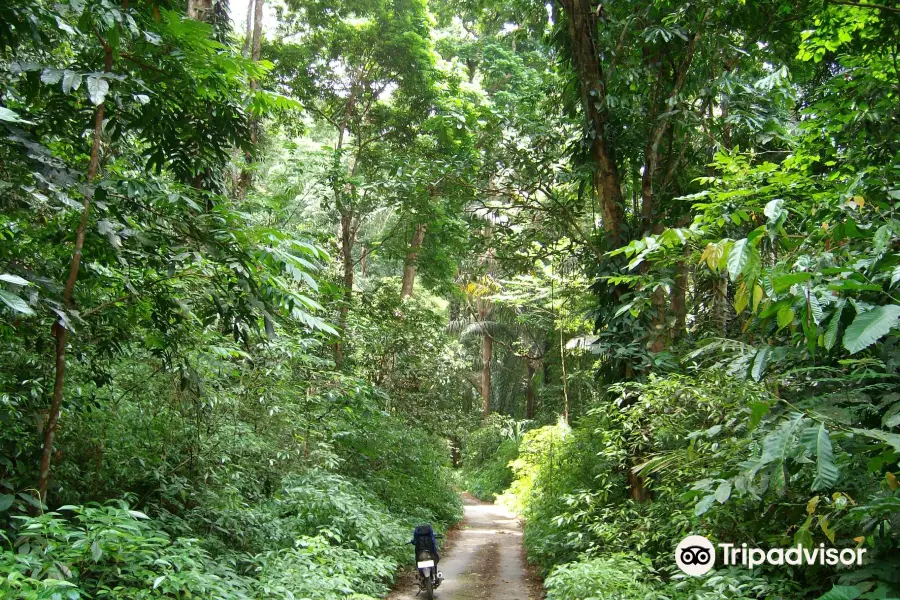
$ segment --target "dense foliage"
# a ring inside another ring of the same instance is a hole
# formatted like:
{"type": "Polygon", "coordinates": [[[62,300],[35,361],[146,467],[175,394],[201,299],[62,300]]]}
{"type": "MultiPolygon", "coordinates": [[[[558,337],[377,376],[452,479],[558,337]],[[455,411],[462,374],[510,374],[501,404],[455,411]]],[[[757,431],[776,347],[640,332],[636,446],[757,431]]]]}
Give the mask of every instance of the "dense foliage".
{"type": "Polygon", "coordinates": [[[548,598],[868,598],[900,598],[900,395],[897,390],[900,361],[900,97],[900,9],[871,2],[499,0],[249,0],[246,32],[232,23],[228,1],[13,0],[0,6],[0,426],[0,596],[9,598],[332,598],[385,596],[399,565],[410,562],[409,528],[427,520],[443,530],[462,516],[456,481],[479,498],[507,503],[523,517],[528,556],[542,571],[548,598]],[[824,565],[717,568],[703,577],[684,577],[671,559],[676,544],[689,533],[739,545],[862,548],[867,560],[854,569],[824,565]]]}

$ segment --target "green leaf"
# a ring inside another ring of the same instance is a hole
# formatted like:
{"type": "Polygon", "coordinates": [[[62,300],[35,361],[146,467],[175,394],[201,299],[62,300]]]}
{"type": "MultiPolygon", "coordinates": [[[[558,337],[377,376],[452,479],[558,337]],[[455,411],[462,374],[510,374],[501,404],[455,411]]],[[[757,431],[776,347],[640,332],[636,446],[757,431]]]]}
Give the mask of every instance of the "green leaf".
{"type": "Polygon", "coordinates": [[[784,222],[787,216],[787,211],[783,208],[784,201],[781,199],[776,199],[767,203],[764,209],[764,214],[767,218],[766,228],[770,238],[774,239],[779,229],[784,222]]]}
{"type": "Polygon", "coordinates": [[[707,512],[711,508],[713,504],[716,500],[716,496],[713,494],[709,494],[709,495],[702,497],[698,502],[695,507],[695,515],[700,516],[707,512]]]}
{"type": "Polygon", "coordinates": [[[817,459],[817,473],[811,487],[812,491],[816,491],[832,487],[837,481],[839,477],[839,471],[834,462],[833,449],[829,433],[825,428],[824,424],[820,424],[816,431],[815,443],[814,446],[817,459]]]}
{"type": "Polygon", "coordinates": [[[889,333],[891,329],[898,326],[900,318],[900,305],[885,305],[864,313],[858,314],[847,328],[844,335],[843,346],[852,354],[859,352],[870,346],[889,333]]]}
{"type": "Polygon", "coordinates": [[[756,381],[760,381],[764,374],[768,363],[767,359],[770,350],[769,346],[764,346],[759,350],[754,358],[754,360],[751,371],[751,377],[756,381]]]}
{"type": "Polygon", "coordinates": [[[724,504],[730,497],[732,489],[732,485],[730,481],[725,481],[720,484],[717,488],[715,492],[715,500],[721,504],[724,504]]]}
{"type": "Polygon", "coordinates": [[[841,586],[835,585],[830,591],[820,596],[817,600],[854,600],[861,595],[861,591],[856,586],[841,586]]]}
{"type": "Polygon", "coordinates": [[[807,272],[796,272],[773,278],[773,289],[776,294],[781,293],[787,290],[793,285],[807,281],[811,278],[811,274],[807,272]]]}
{"type": "Polygon", "coordinates": [[[0,290],[0,301],[1,301],[14,311],[27,315],[34,315],[34,312],[23,299],[16,295],[4,290],[0,290]]]}
{"type": "Polygon", "coordinates": [[[0,495],[0,512],[8,510],[12,505],[15,499],[14,495],[3,494],[5,495],[0,495]]]}
{"type": "Polygon", "coordinates": [[[770,412],[771,407],[766,402],[754,402],[751,406],[751,416],[749,425],[750,429],[754,429],[761,421],[764,416],[770,412]]]}
{"type": "Polygon", "coordinates": [[[18,276],[6,273],[2,273],[0,276],[0,281],[3,281],[17,285],[22,286],[30,285],[30,282],[18,276]]]}
{"type": "Polygon", "coordinates": [[[72,91],[80,88],[82,81],[82,75],[76,71],[66,70],[63,75],[62,80],[62,89],[64,94],[68,94],[72,91]]]}
{"type": "Polygon", "coordinates": [[[4,107],[0,107],[0,121],[10,122],[14,123],[33,124],[33,122],[25,120],[20,118],[18,114],[13,111],[9,109],[4,107]]]}
{"type": "Polygon", "coordinates": [[[749,294],[745,282],[742,281],[739,286],[736,292],[733,305],[736,312],[739,314],[746,309],[749,304],[749,294]]]}
{"type": "Polygon", "coordinates": [[[89,76],[87,79],[87,88],[90,99],[93,104],[97,106],[103,103],[109,90],[109,82],[102,78],[97,76],[89,76]]]}
{"type": "Polygon", "coordinates": [[[759,305],[762,300],[764,295],[764,291],[762,287],[758,284],[754,284],[752,296],[752,310],[755,314],[757,312],[759,305]]]}
{"type": "Polygon", "coordinates": [[[90,547],[91,555],[94,561],[98,562],[102,556],[103,552],[97,540],[94,540],[90,547]]]}
{"type": "Polygon", "coordinates": [[[853,432],[868,438],[877,440],[893,447],[894,451],[900,453],[900,434],[896,434],[886,431],[874,429],[866,429],[852,428],[853,432]]]}
{"type": "Polygon", "coordinates": [[[51,68],[47,68],[43,70],[40,78],[42,83],[46,84],[51,85],[58,83],[63,75],[63,71],[57,69],[51,68]]]}
{"type": "Polygon", "coordinates": [[[734,281],[740,276],[752,261],[751,257],[754,249],[751,243],[745,238],[735,242],[728,256],[727,267],[730,278],[734,281]]]}
{"type": "Polygon", "coordinates": [[[776,319],[777,319],[778,328],[781,329],[793,323],[795,318],[795,314],[792,308],[788,307],[783,307],[778,311],[776,319]]]}
{"type": "Polygon", "coordinates": [[[841,300],[838,304],[826,330],[824,336],[824,345],[827,350],[831,350],[834,346],[838,338],[841,317],[845,302],[841,300]]]}

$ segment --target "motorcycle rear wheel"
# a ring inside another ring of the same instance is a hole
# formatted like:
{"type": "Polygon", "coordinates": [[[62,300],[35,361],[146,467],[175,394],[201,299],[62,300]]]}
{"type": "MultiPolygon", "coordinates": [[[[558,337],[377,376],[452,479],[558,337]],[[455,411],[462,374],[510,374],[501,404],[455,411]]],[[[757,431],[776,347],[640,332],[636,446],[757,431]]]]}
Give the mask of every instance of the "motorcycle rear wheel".
{"type": "Polygon", "coordinates": [[[430,577],[425,579],[425,596],[426,600],[433,600],[433,585],[432,581],[430,577]]]}

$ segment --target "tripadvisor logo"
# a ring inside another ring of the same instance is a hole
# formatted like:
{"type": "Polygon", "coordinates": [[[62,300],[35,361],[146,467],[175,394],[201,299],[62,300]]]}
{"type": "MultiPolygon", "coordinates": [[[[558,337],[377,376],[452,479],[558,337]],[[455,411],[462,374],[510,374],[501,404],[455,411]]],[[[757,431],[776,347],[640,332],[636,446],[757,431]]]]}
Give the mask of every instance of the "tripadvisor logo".
{"type": "MultiPolygon", "coordinates": [[[[724,566],[744,566],[751,569],[764,564],[777,566],[784,565],[828,565],[861,566],[865,548],[826,548],[824,544],[811,548],[807,548],[800,545],[788,548],[779,548],[765,549],[754,547],[750,548],[746,543],[737,546],[731,543],[719,543],[721,562],[724,566]]],[[[676,564],[685,573],[692,576],[700,576],[711,570],[716,563],[716,550],[711,542],[703,536],[691,535],[680,542],[675,551],[676,564]]]]}

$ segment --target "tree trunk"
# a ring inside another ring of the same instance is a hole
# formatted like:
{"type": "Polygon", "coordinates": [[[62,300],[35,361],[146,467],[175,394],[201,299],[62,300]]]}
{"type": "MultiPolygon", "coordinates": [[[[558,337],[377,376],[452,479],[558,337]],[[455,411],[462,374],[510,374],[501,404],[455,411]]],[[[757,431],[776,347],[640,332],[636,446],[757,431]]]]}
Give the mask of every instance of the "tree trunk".
{"type": "Polygon", "coordinates": [[[404,268],[401,289],[401,298],[406,298],[412,296],[414,283],[416,272],[416,264],[417,256],[422,245],[426,229],[426,223],[417,223],[415,229],[406,258],[404,268]]]}
{"type": "MultiPolygon", "coordinates": [[[[51,403],[48,414],[48,420],[43,433],[43,441],[37,486],[38,497],[42,501],[46,501],[55,436],[61,411],[66,368],[66,351],[68,339],[68,331],[59,319],[53,324],[53,332],[56,339],[55,379],[51,403]]],[[[73,294],[79,271],[86,230],[88,224],[94,191],[93,183],[99,168],[99,154],[105,110],[105,103],[101,103],[95,110],[95,115],[89,166],[86,181],[81,219],[77,228],[75,242],[67,280],[63,293],[63,302],[66,309],[71,308],[73,294]]],[[[110,72],[112,67],[112,48],[105,44],[105,72],[110,72]]]]}
{"type": "Polygon", "coordinates": [[[360,278],[366,278],[367,264],[369,249],[367,244],[364,244],[361,249],[360,268],[360,278]]]}
{"type": "Polygon", "coordinates": [[[526,358],[526,419],[534,419],[535,401],[535,393],[534,386],[535,368],[532,360],[526,358]]]}
{"type": "MultiPolygon", "coordinates": [[[[340,181],[335,180],[333,190],[335,206],[340,216],[339,236],[341,240],[341,249],[345,288],[343,292],[343,298],[339,311],[339,327],[343,337],[349,311],[350,303],[352,299],[352,287],[354,278],[352,256],[352,246],[355,240],[355,232],[353,228],[353,212],[352,205],[345,203],[343,196],[343,189],[340,181]]],[[[342,121],[338,127],[338,138],[335,150],[336,167],[340,167],[341,156],[345,137],[355,105],[357,90],[353,87],[347,100],[342,121]]],[[[339,338],[334,345],[334,358],[336,367],[340,369],[343,359],[343,342],[339,338]]],[[[355,171],[359,156],[357,154],[352,171],[355,171]]]]}
{"type": "Polygon", "coordinates": [[[213,14],[213,4],[212,0],[188,0],[187,9],[188,15],[191,19],[199,21],[208,22],[210,21],[213,14]]]}
{"type": "Polygon", "coordinates": [[[254,20],[253,22],[255,0],[251,0],[251,1],[247,8],[245,38],[242,51],[242,55],[245,59],[249,57],[251,42],[254,32],[254,20]]]}
{"type": "Polygon", "coordinates": [[[728,290],[728,282],[727,275],[723,273],[719,275],[715,285],[714,296],[714,303],[718,324],[720,329],[720,333],[723,337],[727,335],[728,319],[729,315],[728,290]]]}
{"type": "Polygon", "coordinates": [[[564,422],[569,423],[569,405],[566,368],[565,351],[563,333],[563,331],[561,327],[559,332],[560,348],[561,370],[561,378],[563,398],[564,403],[563,408],[563,416],[564,422]]]}
{"type": "Polygon", "coordinates": [[[591,139],[590,156],[594,166],[593,185],[600,204],[603,227],[607,237],[609,247],[616,248],[625,243],[626,237],[623,201],[619,176],[614,150],[607,137],[606,130],[609,120],[603,71],[599,58],[600,54],[596,41],[597,27],[595,10],[592,0],[560,0],[567,15],[572,48],[572,61],[579,78],[581,98],[587,121],[588,134],[591,139]]]}
{"type": "MultiPolygon", "coordinates": [[[[254,62],[260,62],[261,56],[262,20],[263,16],[264,0],[253,0],[248,8],[248,28],[250,24],[250,18],[249,14],[252,9],[253,17],[252,35],[248,29],[248,40],[252,40],[251,45],[251,57],[254,62]]],[[[253,155],[248,151],[245,155],[245,168],[241,170],[239,196],[244,197],[249,189],[252,182],[252,175],[250,167],[254,161],[253,155]]],[[[251,113],[249,117],[250,140],[254,147],[258,144],[260,125],[258,116],[251,113]]],[[[258,89],[259,83],[255,78],[249,83],[252,90],[258,89]]]]}
{"type": "Polygon", "coordinates": [[[251,57],[257,63],[261,57],[261,42],[264,0],[255,0],[253,8],[254,8],[254,21],[253,26],[252,49],[251,57]]]}
{"type": "Polygon", "coordinates": [[[685,258],[678,261],[675,268],[676,272],[674,282],[674,288],[671,303],[671,308],[675,316],[675,325],[672,334],[673,342],[686,332],[686,309],[687,287],[688,283],[687,276],[687,259],[689,252],[686,247],[684,253],[685,258]]]}
{"type": "MultiPolygon", "coordinates": [[[[339,315],[339,324],[344,334],[352,298],[354,279],[354,267],[352,257],[352,252],[355,235],[353,224],[353,214],[346,210],[341,213],[340,231],[341,235],[341,251],[343,274],[343,295],[339,315]]],[[[336,367],[340,369],[343,359],[343,345],[339,340],[335,345],[335,359],[336,367]]]]}
{"type": "Polygon", "coordinates": [[[648,495],[643,476],[637,474],[632,471],[633,466],[640,463],[635,460],[631,460],[628,469],[628,474],[629,494],[630,498],[636,502],[643,502],[648,499],[648,495]]]}
{"type": "Polygon", "coordinates": [[[491,364],[492,358],[493,338],[484,332],[482,347],[482,384],[481,389],[483,408],[483,415],[486,419],[491,413],[491,364]]]}

